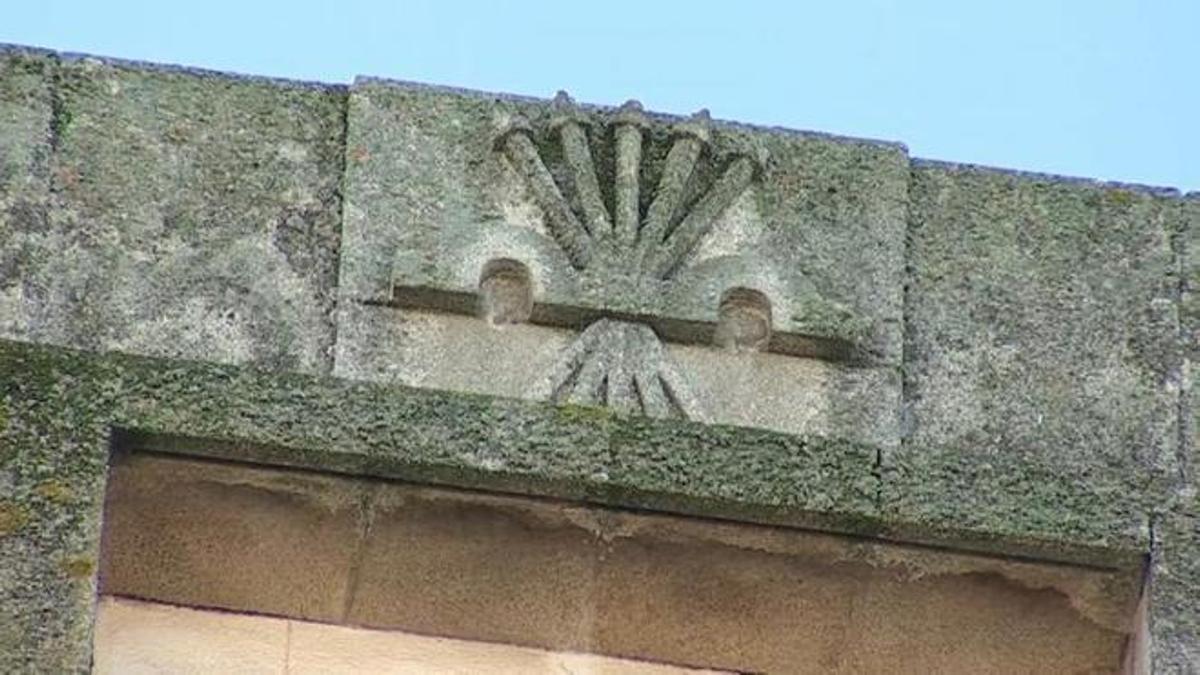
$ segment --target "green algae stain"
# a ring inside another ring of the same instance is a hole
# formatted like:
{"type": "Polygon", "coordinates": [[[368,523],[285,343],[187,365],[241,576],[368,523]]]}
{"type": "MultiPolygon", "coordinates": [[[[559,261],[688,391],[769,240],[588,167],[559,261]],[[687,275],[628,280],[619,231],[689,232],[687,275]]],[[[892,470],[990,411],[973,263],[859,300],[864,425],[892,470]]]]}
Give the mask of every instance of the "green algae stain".
{"type": "Polygon", "coordinates": [[[49,501],[59,505],[65,505],[71,503],[73,496],[72,490],[65,484],[60,481],[54,480],[49,480],[39,484],[34,488],[34,492],[41,497],[49,501]]]}
{"type": "Polygon", "coordinates": [[[597,423],[609,421],[614,418],[615,414],[610,408],[599,406],[590,406],[574,404],[563,404],[554,407],[559,418],[565,422],[578,423],[597,423]]]}
{"type": "Polygon", "coordinates": [[[19,505],[6,501],[0,501],[0,538],[17,532],[28,522],[29,518],[27,511],[19,505]]]}
{"type": "Polygon", "coordinates": [[[63,558],[59,563],[59,569],[67,576],[72,579],[79,580],[86,579],[91,577],[96,567],[94,559],[89,556],[77,555],[63,558]]]}
{"type": "Polygon", "coordinates": [[[50,140],[52,147],[57,148],[63,144],[74,119],[74,115],[62,93],[64,81],[60,72],[54,78],[55,87],[52,91],[52,95],[50,99],[50,140]]]}
{"type": "Polygon", "coordinates": [[[1106,190],[1106,197],[1111,204],[1123,207],[1127,207],[1133,204],[1135,200],[1135,195],[1132,191],[1116,188],[1106,190]]]}

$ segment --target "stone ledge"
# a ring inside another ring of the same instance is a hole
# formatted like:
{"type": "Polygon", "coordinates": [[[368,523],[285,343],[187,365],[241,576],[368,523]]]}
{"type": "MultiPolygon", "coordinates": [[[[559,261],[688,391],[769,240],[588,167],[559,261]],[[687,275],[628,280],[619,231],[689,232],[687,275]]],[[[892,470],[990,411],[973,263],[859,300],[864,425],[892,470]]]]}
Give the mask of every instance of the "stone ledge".
{"type": "MultiPolygon", "coordinates": [[[[829,438],[793,436],[757,430],[618,416],[598,408],[562,407],[505,399],[115,354],[97,355],[66,349],[0,340],[0,381],[4,381],[6,433],[14,433],[34,411],[55,416],[36,423],[75,439],[88,428],[113,428],[117,444],[144,447],[151,438],[156,450],[420,482],[580,500],[602,504],[918,542],[954,548],[1102,566],[1132,567],[1148,549],[1144,531],[1128,531],[1130,511],[1139,512],[1141,502],[1117,499],[1132,484],[1118,472],[1097,467],[1086,485],[1029,459],[1007,458],[1003,467],[968,454],[930,455],[929,461],[883,468],[877,448],[829,438]]],[[[105,460],[85,453],[76,459],[37,457],[38,450],[10,445],[6,465],[86,462],[89,468],[105,460]]],[[[44,452],[54,452],[54,438],[43,438],[44,452]]]]}
{"type": "Polygon", "coordinates": [[[1118,463],[1066,466],[1050,457],[1036,455],[986,454],[966,449],[925,447],[886,457],[882,471],[880,510],[889,535],[903,540],[931,543],[962,542],[976,549],[1011,555],[1025,554],[1101,564],[1112,555],[1114,560],[1124,555],[1144,559],[1151,543],[1150,520],[1170,491],[1166,482],[1118,463]],[[1046,550],[1061,545],[1060,551],[1046,550]]]}

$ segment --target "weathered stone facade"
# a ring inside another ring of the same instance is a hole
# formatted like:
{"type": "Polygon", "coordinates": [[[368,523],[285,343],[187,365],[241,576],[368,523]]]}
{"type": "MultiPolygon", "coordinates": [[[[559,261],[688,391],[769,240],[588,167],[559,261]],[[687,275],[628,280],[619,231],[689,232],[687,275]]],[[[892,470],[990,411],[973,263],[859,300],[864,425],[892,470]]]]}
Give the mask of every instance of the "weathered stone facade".
{"type": "Polygon", "coordinates": [[[0,672],[67,672],[89,667],[103,505],[113,450],[145,446],[155,451],[712,518],[1119,572],[1146,570],[1144,634],[1128,643],[1156,673],[1200,672],[1200,517],[1191,365],[1200,355],[1200,197],[1175,191],[917,160],[896,144],[645,113],[635,103],[613,109],[365,79],[346,87],[267,80],[8,47],[0,56],[0,672]]]}

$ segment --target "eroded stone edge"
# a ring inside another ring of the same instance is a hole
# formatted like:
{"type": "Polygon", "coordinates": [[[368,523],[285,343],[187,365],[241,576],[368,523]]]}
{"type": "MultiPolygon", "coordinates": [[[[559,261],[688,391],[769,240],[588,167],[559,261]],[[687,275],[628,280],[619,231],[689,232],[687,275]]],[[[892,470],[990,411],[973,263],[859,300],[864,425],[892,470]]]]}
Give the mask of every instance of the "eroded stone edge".
{"type": "Polygon", "coordinates": [[[1180,402],[1178,409],[1179,443],[1178,475],[1170,503],[1157,515],[1154,523],[1151,568],[1148,580],[1149,599],[1147,625],[1150,636],[1147,659],[1153,672],[1194,672],[1200,669],[1200,475],[1197,471],[1196,421],[1200,405],[1200,394],[1196,393],[1194,381],[1200,349],[1200,192],[1192,192],[1182,200],[1183,216],[1174,243],[1178,263],[1180,320],[1179,341],[1184,363],[1179,380],[1180,402]]]}

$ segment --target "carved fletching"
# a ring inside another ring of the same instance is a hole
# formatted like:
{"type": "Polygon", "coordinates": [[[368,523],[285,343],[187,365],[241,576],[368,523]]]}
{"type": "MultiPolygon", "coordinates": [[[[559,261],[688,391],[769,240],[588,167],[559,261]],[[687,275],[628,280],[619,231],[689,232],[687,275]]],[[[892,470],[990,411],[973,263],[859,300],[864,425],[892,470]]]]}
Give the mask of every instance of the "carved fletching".
{"type": "Polygon", "coordinates": [[[607,406],[617,411],[641,414],[653,417],[698,419],[701,415],[700,406],[688,387],[686,379],[668,357],[664,347],[652,329],[645,325],[602,318],[588,326],[563,353],[544,383],[546,397],[555,402],[582,405],[607,406]]]}

